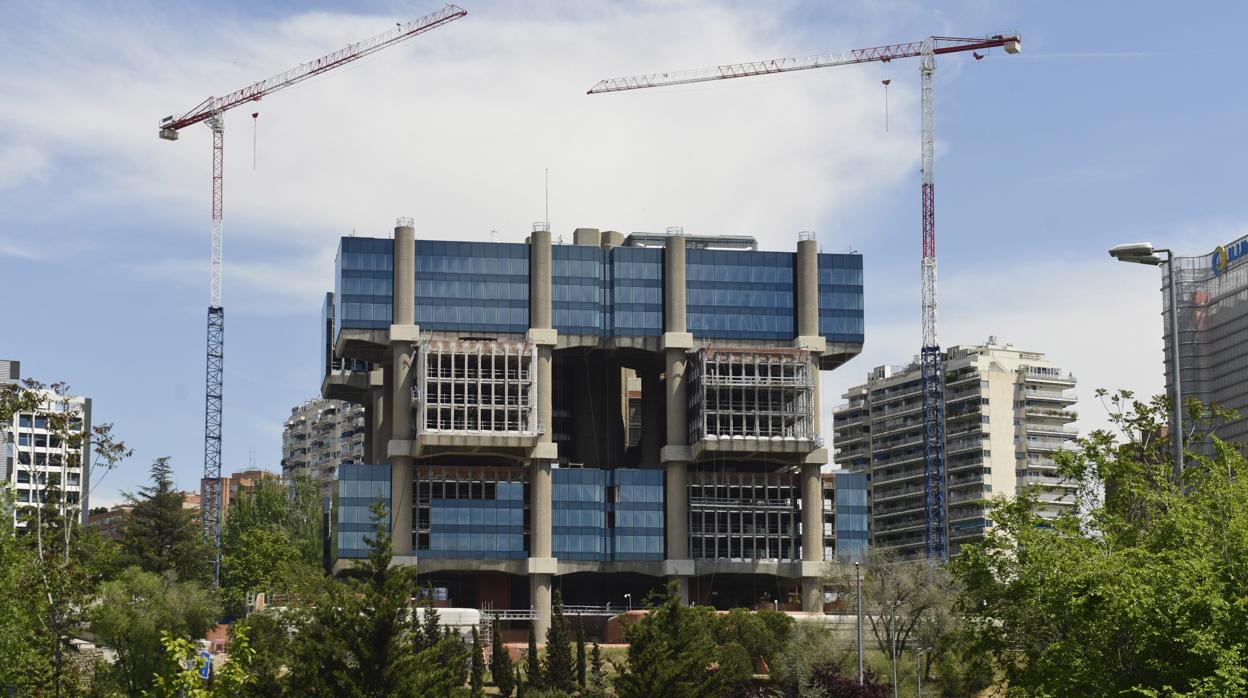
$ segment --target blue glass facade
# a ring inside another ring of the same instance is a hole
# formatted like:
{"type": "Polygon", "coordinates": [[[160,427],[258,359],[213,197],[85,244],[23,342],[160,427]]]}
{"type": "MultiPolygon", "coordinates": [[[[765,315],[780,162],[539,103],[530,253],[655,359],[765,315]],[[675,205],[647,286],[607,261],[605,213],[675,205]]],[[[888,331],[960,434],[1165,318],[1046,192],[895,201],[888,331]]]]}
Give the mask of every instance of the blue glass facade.
{"type": "Polygon", "coordinates": [[[868,474],[863,472],[839,473],[835,475],[836,480],[835,489],[836,553],[838,558],[853,561],[864,561],[869,545],[869,527],[870,509],[868,495],[868,474]]]}
{"type": "Polygon", "coordinates": [[[418,240],[416,244],[416,323],[423,329],[481,333],[491,335],[501,333],[526,333],[529,324],[528,245],[519,243],[494,243],[418,240]]]}
{"type": "MultiPolygon", "coordinates": [[[[528,331],[528,244],[416,240],[416,321],[422,328],[486,334],[521,333],[528,331]]],[[[560,333],[604,336],[660,336],[663,328],[663,250],[658,248],[557,245],[552,247],[552,305],[554,326],[560,333]]],[[[687,325],[694,336],[711,339],[791,340],[795,333],[794,252],[691,249],[686,252],[687,325]]],[[[333,324],[334,337],[342,328],[383,329],[391,325],[392,240],[350,237],[342,238],[336,265],[333,324]]],[[[819,333],[832,342],[863,342],[863,278],[860,254],[819,254],[819,333]]]]}
{"type": "Polygon", "coordinates": [[[337,555],[340,559],[367,558],[370,546],[366,540],[375,537],[376,525],[369,507],[378,502],[388,505],[390,498],[390,466],[345,463],[338,466],[338,511],[336,531],[337,555]]]}
{"type": "Polygon", "coordinates": [[[418,507],[418,526],[429,532],[418,537],[417,556],[442,559],[523,559],[527,557],[525,538],[525,484],[521,479],[493,481],[452,480],[419,476],[416,484],[418,507]]]}
{"type": "Polygon", "coordinates": [[[334,324],[334,338],[343,327],[361,329],[385,329],[391,325],[393,242],[385,239],[346,237],[341,240],[336,262],[334,324]]]}
{"type": "Polygon", "coordinates": [[[819,275],[819,332],[830,342],[862,343],[864,339],[864,313],[862,259],[861,255],[841,254],[819,254],[818,259],[819,275]]]}
{"type": "Polygon", "coordinates": [[[555,557],[563,559],[603,561],[607,559],[607,525],[606,488],[609,472],[597,469],[578,469],[557,468],[552,470],[552,546],[555,557]]]}
{"type": "Polygon", "coordinates": [[[609,499],[609,509],[614,517],[608,553],[611,560],[664,560],[664,471],[655,469],[617,469],[610,472],[612,489],[609,499]]]}
{"type": "Polygon", "coordinates": [[[663,331],[663,251],[659,249],[622,247],[611,250],[611,331],[614,336],[660,336],[663,331]]]}
{"type": "Polygon", "coordinates": [[[791,340],[795,335],[794,304],[794,253],[781,252],[738,251],[690,249],[686,253],[687,327],[696,338],[743,338],[767,340],[791,340]]]}
{"type": "Polygon", "coordinates": [[[553,327],[562,334],[575,334],[604,335],[603,315],[606,304],[603,291],[611,287],[604,273],[605,261],[609,253],[598,247],[582,246],[554,245],[552,249],[552,303],[553,327]]]}

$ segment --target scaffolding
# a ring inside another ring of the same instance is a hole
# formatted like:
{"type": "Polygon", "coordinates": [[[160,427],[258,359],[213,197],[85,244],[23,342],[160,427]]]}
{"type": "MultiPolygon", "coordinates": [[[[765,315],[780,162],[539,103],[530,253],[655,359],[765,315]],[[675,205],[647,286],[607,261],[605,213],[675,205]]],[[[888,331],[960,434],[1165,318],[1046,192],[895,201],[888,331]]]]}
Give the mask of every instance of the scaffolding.
{"type": "Polygon", "coordinates": [[[689,499],[690,523],[690,554],[696,559],[766,560],[782,561],[800,559],[800,484],[796,475],[786,471],[765,473],[749,472],[703,472],[690,472],[689,499]]]}
{"type": "Polygon", "coordinates": [[[526,342],[459,340],[427,342],[421,345],[418,376],[412,397],[418,433],[449,433],[533,436],[540,433],[541,427],[537,422],[534,370],[536,359],[536,346],[526,342]]]}
{"type": "Polygon", "coordinates": [[[787,440],[814,440],[813,423],[813,405],[817,373],[808,351],[788,348],[730,348],[708,347],[698,351],[689,371],[690,442],[737,438],[787,440]]]}

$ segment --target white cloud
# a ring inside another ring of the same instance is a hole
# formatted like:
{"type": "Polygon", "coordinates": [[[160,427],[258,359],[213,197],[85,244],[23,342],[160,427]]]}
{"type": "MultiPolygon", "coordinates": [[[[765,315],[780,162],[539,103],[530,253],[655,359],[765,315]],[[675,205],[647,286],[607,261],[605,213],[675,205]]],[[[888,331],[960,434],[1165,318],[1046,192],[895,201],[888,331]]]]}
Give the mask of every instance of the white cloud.
{"type": "Polygon", "coordinates": [[[41,181],[45,179],[48,173],[50,163],[44,152],[28,144],[23,143],[15,144],[8,144],[0,143],[0,189],[14,187],[32,181],[41,181]]]}
{"type": "Polygon", "coordinates": [[[26,247],[2,238],[0,238],[0,257],[6,256],[26,260],[36,260],[42,258],[38,253],[26,247]]]}
{"type": "MultiPolygon", "coordinates": [[[[1107,425],[1106,414],[1093,395],[1097,388],[1136,390],[1137,395],[1153,395],[1164,391],[1162,368],[1161,276],[1155,269],[1115,263],[1107,257],[1103,260],[1055,265],[1031,260],[990,270],[945,273],[940,290],[940,338],[943,346],[984,343],[990,334],[1023,350],[1043,352],[1053,364],[1073,372],[1078,380],[1078,429],[1084,434],[1107,425]]],[[[864,383],[868,370],[883,364],[907,364],[918,352],[920,341],[917,295],[912,316],[881,320],[874,319],[869,308],[864,353],[824,379],[823,423],[829,432],[832,409],[847,388],[864,383]]]]}
{"type": "MultiPolygon", "coordinates": [[[[795,233],[883,191],[913,170],[918,150],[911,138],[862,138],[865,125],[875,132],[881,114],[875,72],[849,69],[619,95],[586,96],[584,91],[602,77],[775,55],[783,37],[774,11],[688,1],[674,6],[563,6],[529,17],[488,9],[227,115],[225,202],[227,236],[299,241],[306,246],[324,247],[349,230],[382,235],[399,215],[415,216],[420,234],[487,239],[491,228],[514,240],[543,215],[543,169],[551,168],[550,215],[559,233],[586,225],[629,231],[684,225],[688,231],[755,234],[767,244],[790,246],[795,233]],[[251,170],[252,110],[259,111],[257,169],[251,170]]],[[[275,24],[128,19],[66,15],[50,28],[67,40],[35,70],[8,73],[0,82],[9,98],[0,109],[0,127],[48,150],[56,167],[71,153],[89,158],[93,176],[69,195],[72,202],[129,205],[201,235],[197,222],[207,217],[209,135],[206,128],[188,128],[176,144],[156,139],[157,119],[389,27],[393,19],[309,12],[275,24]]],[[[914,92],[900,85],[891,92],[894,131],[913,133],[914,92]]],[[[829,36],[828,46],[849,45],[848,36],[829,36]]],[[[227,248],[227,276],[240,261],[227,248]]]]}

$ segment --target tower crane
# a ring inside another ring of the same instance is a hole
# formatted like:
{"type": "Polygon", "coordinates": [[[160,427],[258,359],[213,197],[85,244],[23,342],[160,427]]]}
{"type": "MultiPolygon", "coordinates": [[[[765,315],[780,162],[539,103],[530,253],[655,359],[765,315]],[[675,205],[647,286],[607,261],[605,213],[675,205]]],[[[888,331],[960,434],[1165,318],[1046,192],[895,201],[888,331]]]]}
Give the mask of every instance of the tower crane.
{"type": "Polygon", "coordinates": [[[465,16],[466,10],[449,3],[439,10],[296,67],[220,97],[209,97],[180,116],[167,116],[159,123],[159,137],[166,140],[178,140],[181,130],[195,124],[206,123],[212,132],[212,216],[210,282],[210,302],[207,315],[207,343],[203,486],[201,507],[203,536],[213,544],[215,552],[214,581],[219,581],[221,505],[219,489],[221,473],[224,345],[224,310],[221,299],[222,279],[223,164],[224,113],[231,109],[252,102],[446,24],[465,16]]]}
{"type": "Polygon", "coordinates": [[[888,63],[895,59],[920,57],[921,99],[921,189],[922,235],[921,271],[922,343],[920,356],[923,411],[925,554],[930,559],[946,560],[948,556],[945,493],[945,457],[943,371],[937,331],[937,304],[934,194],[933,79],[938,55],[971,51],[978,61],[990,48],[1002,48],[1011,55],[1021,51],[1021,40],[1018,32],[973,38],[931,36],[921,41],[859,49],[837,53],[791,58],[783,58],[725,65],[708,68],[601,80],[587,94],[598,94],[874,62],[888,63]]]}

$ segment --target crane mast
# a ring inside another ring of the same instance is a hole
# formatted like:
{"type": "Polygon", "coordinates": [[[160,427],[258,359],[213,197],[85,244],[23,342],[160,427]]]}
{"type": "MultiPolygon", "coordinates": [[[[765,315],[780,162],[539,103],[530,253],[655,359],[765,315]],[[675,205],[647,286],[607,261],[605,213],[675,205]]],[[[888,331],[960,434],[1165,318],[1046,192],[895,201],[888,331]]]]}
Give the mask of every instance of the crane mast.
{"type": "Polygon", "coordinates": [[[180,116],[167,116],[159,123],[159,137],[166,140],[178,140],[181,129],[204,122],[212,131],[212,217],[210,263],[210,300],[207,316],[207,332],[203,485],[201,495],[202,536],[214,546],[214,583],[219,583],[220,567],[222,436],[223,432],[224,312],[222,301],[223,181],[224,113],[233,108],[262,98],[463,17],[468,13],[457,5],[449,4],[439,10],[281,73],[218,98],[209,97],[180,116]]]}
{"type": "Polygon", "coordinates": [[[1014,32],[976,38],[930,36],[921,42],[912,42],[795,58],[783,58],[724,65],[708,68],[641,75],[602,80],[589,90],[588,95],[703,82],[873,62],[889,62],[895,59],[920,57],[921,113],[921,290],[922,340],[920,359],[923,410],[924,502],[924,553],[929,559],[948,560],[948,538],[945,491],[946,483],[943,361],[937,333],[937,287],[935,235],[933,82],[937,55],[1002,48],[1012,54],[1021,51],[1021,36],[1014,32]]]}

